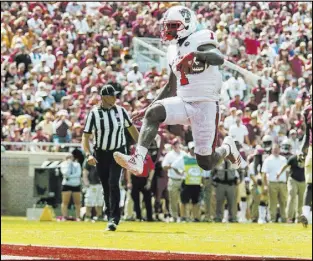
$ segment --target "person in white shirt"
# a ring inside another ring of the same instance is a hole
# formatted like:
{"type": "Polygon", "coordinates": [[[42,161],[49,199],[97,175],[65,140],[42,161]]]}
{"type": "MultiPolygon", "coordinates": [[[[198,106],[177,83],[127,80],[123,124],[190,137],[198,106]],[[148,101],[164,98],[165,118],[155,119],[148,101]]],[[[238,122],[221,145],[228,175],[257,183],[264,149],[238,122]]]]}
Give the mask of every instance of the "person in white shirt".
{"type": "Polygon", "coordinates": [[[239,18],[235,18],[233,21],[235,22],[229,26],[229,30],[231,33],[234,32],[239,32],[239,33],[243,32],[243,28],[242,25],[239,24],[240,20],[239,18]]]}
{"type": "Polygon", "coordinates": [[[32,52],[30,54],[31,59],[33,67],[35,67],[37,65],[41,63],[41,59],[42,55],[40,52],[40,48],[39,46],[35,46],[34,48],[33,46],[32,52]]]}
{"type": "Polygon", "coordinates": [[[227,41],[228,45],[227,43],[227,48],[226,55],[231,56],[238,55],[239,53],[239,49],[240,45],[239,41],[235,36],[235,34],[232,34],[231,37],[229,37],[227,41]]]}
{"type": "Polygon", "coordinates": [[[35,100],[35,95],[33,94],[31,89],[29,85],[28,84],[24,84],[23,87],[22,99],[23,103],[35,103],[36,99],[35,100]]]}
{"type": "Polygon", "coordinates": [[[50,74],[51,70],[50,68],[47,64],[46,57],[42,56],[41,59],[41,63],[39,63],[35,66],[34,66],[33,70],[38,73],[40,73],[45,72],[50,74]]]}
{"type": "Polygon", "coordinates": [[[143,81],[143,76],[141,72],[138,71],[138,64],[134,63],[136,64],[133,64],[133,70],[129,71],[127,75],[127,81],[130,82],[134,82],[141,83],[142,79],[143,81]]]}
{"type": "Polygon", "coordinates": [[[224,128],[228,130],[229,130],[230,126],[231,126],[236,123],[236,113],[237,109],[235,107],[231,107],[233,108],[230,108],[230,115],[225,118],[224,121],[224,128]]]}
{"type": "Polygon", "coordinates": [[[248,130],[246,126],[242,124],[242,122],[241,118],[237,116],[236,120],[236,124],[231,125],[229,130],[229,134],[234,140],[238,142],[242,145],[245,143],[248,145],[250,145],[250,141],[248,135],[249,134],[248,130]]]}
{"type": "Polygon", "coordinates": [[[78,5],[83,9],[82,5],[83,6],[84,4],[86,8],[86,14],[89,15],[96,15],[98,12],[99,7],[101,7],[102,3],[98,2],[93,2],[89,1],[91,2],[77,2],[77,6],[78,5]]]}
{"type": "Polygon", "coordinates": [[[81,75],[81,79],[87,78],[87,77],[91,76],[96,78],[98,75],[98,70],[95,66],[94,68],[94,63],[93,59],[87,59],[86,64],[87,66],[82,70],[81,75]]]}
{"type": "Polygon", "coordinates": [[[170,213],[172,217],[171,221],[176,222],[178,217],[178,205],[180,197],[180,191],[182,183],[184,179],[184,169],[179,169],[175,166],[180,164],[180,160],[188,154],[180,149],[180,140],[176,139],[172,141],[172,148],[174,149],[167,153],[164,158],[162,164],[163,169],[168,172],[168,179],[169,177],[168,185],[170,209],[170,213]]]}
{"type": "Polygon", "coordinates": [[[46,53],[44,54],[44,58],[45,56],[47,66],[52,70],[53,70],[55,65],[56,59],[55,55],[52,54],[52,50],[53,50],[52,46],[47,46],[46,49],[46,53]]]}
{"type": "Polygon", "coordinates": [[[233,77],[230,77],[226,83],[227,85],[227,92],[230,98],[230,99],[234,99],[235,96],[239,94],[240,96],[240,100],[244,100],[244,99],[246,95],[247,87],[245,81],[244,82],[243,78],[239,77],[239,73],[235,72],[233,77]]]}
{"type": "Polygon", "coordinates": [[[277,203],[279,203],[282,222],[286,222],[286,215],[287,193],[287,176],[286,171],[282,172],[278,179],[276,175],[280,172],[281,168],[287,164],[287,159],[283,156],[280,155],[280,148],[279,144],[274,144],[272,148],[272,154],[268,157],[265,160],[262,167],[262,173],[264,173],[266,178],[266,183],[268,184],[269,194],[269,205],[271,221],[274,222],[276,221],[276,217],[277,203]]]}
{"type": "Polygon", "coordinates": [[[76,16],[77,18],[77,19],[73,21],[73,23],[75,27],[75,28],[78,33],[87,34],[89,31],[90,30],[87,22],[86,19],[83,19],[83,14],[81,12],[77,12],[76,16]]]}
{"type": "Polygon", "coordinates": [[[44,30],[45,26],[43,22],[39,17],[37,13],[34,13],[32,18],[27,21],[28,27],[33,30],[36,34],[41,35],[42,31],[44,30]]]}
{"type": "Polygon", "coordinates": [[[71,15],[75,15],[76,13],[81,11],[82,7],[81,5],[80,5],[76,2],[69,2],[67,6],[66,7],[66,12],[70,14],[71,15]]]}

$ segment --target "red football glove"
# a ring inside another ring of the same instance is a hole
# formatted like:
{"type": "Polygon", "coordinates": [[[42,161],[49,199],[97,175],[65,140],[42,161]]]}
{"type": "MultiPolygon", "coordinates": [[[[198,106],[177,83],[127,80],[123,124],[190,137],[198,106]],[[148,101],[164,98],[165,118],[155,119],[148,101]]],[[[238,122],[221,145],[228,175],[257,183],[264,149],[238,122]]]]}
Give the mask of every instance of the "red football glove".
{"type": "Polygon", "coordinates": [[[176,66],[177,72],[178,70],[181,74],[181,85],[185,85],[189,83],[187,78],[186,77],[187,74],[191,74],[195,58],[195,53],[192,52],[184,56],[179,62],[176,66]]]}
{"type": "Polygon", "coordinates": [[[133,122],[141,120],[144,116],[147,109],[146,107],[145,109],[143,109],[134,113],[132,116],[132,121],[135,121],[133,122]]]}

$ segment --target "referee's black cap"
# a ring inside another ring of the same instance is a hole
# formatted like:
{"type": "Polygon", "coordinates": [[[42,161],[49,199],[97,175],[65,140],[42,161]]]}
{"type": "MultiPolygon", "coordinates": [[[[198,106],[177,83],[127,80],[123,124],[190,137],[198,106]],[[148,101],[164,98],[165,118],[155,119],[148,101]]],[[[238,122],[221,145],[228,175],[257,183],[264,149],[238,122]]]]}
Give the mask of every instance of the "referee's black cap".
{"type": "Polygon", "coordinates": [[[119,94],[119,92],[115,90],[115,88],[111,85],[105,85],[101,88],[100,95],[103,96],[117,96],[115,95],[119,94]]]}

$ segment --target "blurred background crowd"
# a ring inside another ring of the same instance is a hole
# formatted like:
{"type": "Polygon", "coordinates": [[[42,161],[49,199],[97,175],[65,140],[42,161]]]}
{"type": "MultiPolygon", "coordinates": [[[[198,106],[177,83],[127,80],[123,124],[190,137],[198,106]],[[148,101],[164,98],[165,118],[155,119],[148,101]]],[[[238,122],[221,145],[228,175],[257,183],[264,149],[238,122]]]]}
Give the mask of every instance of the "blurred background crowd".
{"type": "MultiPolygon", "coordinates": [[[[99,89],[105,84],[110,83],[120,92],[117,103],[125,107],[130,115],[150,104],[167,81],[168,77],[167,67],[159,71],[154,67],[142,73],[134,60],[132,38],[137,37],[159,38],[160,34],[159,26],[162,15],[170,6],[178,4],[177,2],[28,2],[1,2],[1,140],[15,142],[52,142],[58,145],[65,143],[80,143],[86,114],[95,105],[99,104],[99,89]]],[[[195,11],[199,22],[198,29],[209,29],[216,32],[221,52],[230,60],[269,81],[270,86],[261,81],[254,84],[249,83],[239,74],[223,68],[224,85],[222,89],[221,110],[221,120],[219,126],[219,144],[227,134],[233,136],[241,147],[242,155],[253,165],[257,156],[271,152],[268,148],[268,144],[278,143],[281,154],[285,157],[299,154],[305,126],[302,112],[309,102],[309,90],[312,83],[312,5],[308,2],[274,2],[185,2],[184,4],[195,11]]],[[[261,169],[254,166],[252,170],[232,171],[233,179],[228,185],[235,190],[216,191],[216,184],[223,179],[223,171],[228,172],[227,161],[223,167],[206,174],[201,181],[199,199],[193,200],[194,206],[190,215],[194,221],[215,219],[218,223],[224,218],[230,222],[251,220],[256,222],[259,214],[258,208],[262,195],[250,176],[257,177],[261,169]],[[229,218],[221,215],[224,199],[222,195],[226,195],[229,218]],[[243,215],[237,216],[241,209],[247,209],[243,215]]],[[[166,169],[162,159],[173,150],[191,152],[193,147],[190,126],[161,126],[156,140],[150,148],[150,153],[155,165],[153,183],[149,189],[152,193],[155,213],[162,213],[174,220],[189,220],[183,213],[186,209],[174,207],[177,199],[184,198],[184,189],[172,186],[170,170],[166,169]],[[163,198],[166,204],[162,209],[163,198]]],[[[284,186],[282,194],[277,193],[281,212],[277,219],[269,216],[268,221],[294,222],[302,201],[296,206],[297,193],[290,193],[287,177],[283,181],[284,186]]],[[[124,210],[126,220],[134,218],[130,201],[134,195],[126,194],[126,205],[131,211],[124,210]]],[[[26,150],[25,144],[1,146],[8,150],[26,150]]],[[[59,146],[46,146],[41,149],[52,151],[67,150],[59,146]]],[[[131,192],[131,182],[126,175],[122,185],[131,192]]],[[[40,147],[30,146],[30,150],[38,151],[40,147]]],[[[140,129],[140,122],[135,123],[140,129]]]]}

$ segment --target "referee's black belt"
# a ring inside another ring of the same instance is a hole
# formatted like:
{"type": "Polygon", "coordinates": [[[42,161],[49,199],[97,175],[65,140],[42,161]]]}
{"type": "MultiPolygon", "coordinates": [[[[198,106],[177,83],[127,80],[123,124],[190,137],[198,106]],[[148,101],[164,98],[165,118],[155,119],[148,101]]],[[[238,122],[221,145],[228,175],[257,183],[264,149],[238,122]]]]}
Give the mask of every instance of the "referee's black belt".
{"type": "Polygon", "coordinates": [[[94,151],[107,152],[112,152],[120,150],[126,147],[124,146],[122,146],[122,147],[111,150],[103,150],[100,148],[98,148],[94,147],[94,151]]]}
{"type": "Polygon", "coordinates": [[[236,180],[230,180],[228,181],[217,179],[214,181],[217,183],[231,186],[236,184],[236,180]]]}

